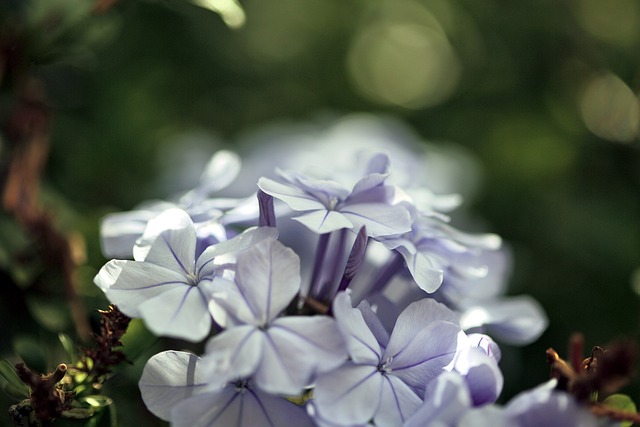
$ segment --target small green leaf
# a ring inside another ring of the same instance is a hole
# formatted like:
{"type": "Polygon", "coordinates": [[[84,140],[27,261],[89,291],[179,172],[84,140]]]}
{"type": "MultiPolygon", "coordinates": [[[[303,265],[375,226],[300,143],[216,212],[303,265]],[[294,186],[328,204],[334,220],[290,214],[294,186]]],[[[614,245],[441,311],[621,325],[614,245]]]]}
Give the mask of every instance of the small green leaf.
{"type": "Polygon", "coordinates": [[[115,409],[112,399],[106,396],[98,395],[92,395],[84,398],[77,404],[81,407],[75,407],[69,411],[64,412],[62,417],[54,421],[51,427],[117,427],[117,421],[115,409]]]}
{"type": "Polygon", "coordinates": [[[67,356],[69,364],[75,364],[77,359],[74,344],[71,338],[67,335],[61,332],[58,335],[59,342],[60,341],[67,356]]]}
{"type": "Polygon", "coordinates": [[[5,393],[14,400],[19,401],[29,397],[29,391],[28,386],[25,391],[25,387],[24,383],[23,386],[17,386],[11,383],[6,383],[4,387],[5,393]],[[26,391],[26,396],[25,394],[26,391]]]}
{"type": "MultiPolygon", "coordinates": [[[[621,394],[613,394],[606,398],[603,402],[603,404],[609,407],[614,408],[620,411],[624,412],[633,413],[633,414],[637,413],[636,405],[629,396],[621,394]]],[[[634,423],[630,421],[624,421],[619,425],[622,427],[631,427],[634,423]]]]}
{"type": "Polygon", "coordinates": [[[5,389],[11,395],[15,397],[22,399],[29,397],[30,392],[28,386],[21,381],[17,374],[13,365],[4,358],[0,358],[0,374],[7,382],[5,389]],[[14,393],[18,395],[14,396],[14,393]]]}
{"type": "Polygon", "coordinates": [[[106,396],[100,395],[91,395],[84,398],[80,401],[87,404],[91,407],[98,408],[103,408],[108,406],[113,403],[112,399],[106,396]]]}
{"type": "Polygon", "coordinates": [[[158,338],[147,329],[141,319],[132,319],[128,326],[126,334],[122,338],[123,347],[121,349],[125,354],[128,360],[132,361],[136,361],[138,357],[147,351],[158,341],[158,338]]]}
{"type": "Polygon", "coordinates": [[[47,372],[47,359],[41,344],[35,338],[25,335],[16,337],[13,341],[13,347],[15,352],[24,362],[30,369],[40,373],[44,373],[47,372]]]}
{"type": "Polygon", "coordinates": [[[62,417],[70,419],[86,419],[92,417],[96,411],[92,408],[73,408],[66,411],[62,412],[62,417]]]}
{"type": "Polygon", "coordinates": [[[32,295],[28,295],[25,300],[28,310],[33,317],[41,326],[50,331],[55,332],[59,332],[67,329],[72,321],[70,312],[68,308],[65,304],[61,304],[59,300],[32,295]]]}

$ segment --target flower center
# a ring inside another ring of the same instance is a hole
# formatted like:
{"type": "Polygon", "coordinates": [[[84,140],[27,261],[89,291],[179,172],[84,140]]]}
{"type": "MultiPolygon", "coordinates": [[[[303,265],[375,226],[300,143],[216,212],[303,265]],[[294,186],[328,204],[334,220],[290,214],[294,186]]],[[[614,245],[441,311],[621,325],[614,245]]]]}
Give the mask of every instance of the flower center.
{"type": "Polygon", "coordinates": [[[243,393],[247,390],[249,381],[245,379],[246,380],[242,380],[240,379],[236,381],[235,381],[234,385],[235,385],[237,394],[238,393],[243,393]]]}
{"type": "Polygon", "coordinates": [[[188,284],[191,286],[197,286],[199,281],[195,273],[188,273],[187,276],[188,284]]]}
{"type": "Polygon", "coordinates": [[[388,357],[388,358],[378,364],[377,368],[379,372],[384,373],[388,373],[392,372],[392,368],[389,366],[393,360],[393,357],[388,357]]]}
{"type": "Polygon", "coordinates": [[[329,199],[329,203],[328,210],[335,210],[336,207],[339,201],[337,197],[332,197],[329,199]]]}

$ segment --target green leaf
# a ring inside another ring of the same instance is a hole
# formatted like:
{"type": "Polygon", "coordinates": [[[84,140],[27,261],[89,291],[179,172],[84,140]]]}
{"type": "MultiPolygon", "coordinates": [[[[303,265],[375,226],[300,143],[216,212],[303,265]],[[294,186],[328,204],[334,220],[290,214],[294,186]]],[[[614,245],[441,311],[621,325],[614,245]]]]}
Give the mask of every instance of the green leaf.
{"type": "Polygon", "coordinates": [[[75,350],[75,346],[71,338],[67,335],[61,332],[58,334],[58,338],[61,343],[66,354],[68,359],[68,364],[75,364],[77,360],[76,352],[75,350]]]}
{"type": "Polygon", "coordinates": [[[7,395],[14,400],[19,401],[23,400],[28,397],[29,390],[27,386],[26,391],[27,395],[25,397],[25,388],[17,386],[11,383],[6,383],[4,386],[4,390],[7,395]]]}
{"type": "Polygon", "coordinates": [[[22,382],[18,376],[16,371],[12,364],[5,359],[0,357],[0,375],[8,382],[4,389],[13,397],[17,397],[21,399],[29,397],[30,391],[28,386],[22,382]]]}
{"type": "Polygon", "coordinates": [[[68,419],[83,420],[92,417],[96,411],[92,408],[87,408],[79,407],[77,408],[73,408],[66,411],[62,412],[62,417],[68,419]]]}
{"type": "Polygon", "coordinates": [[[117,421],[115,407],[111,398],[100,395],[92,395],[81,399],[80,403],[81,407],[77,407],[63,413],[63,417],[54,421],[51,427],[117,427],[117,421]]]}
{"type": "Polygon", "coordinates": [[[62,304],[59,300],[50,298],[45,298],[41,296],[28,295],[25,300],[28,310],[33,317],[41,326],[50,331],[55,332],[59,332],[68,329],[72,321],[70,312],[66,304],[62,304]]]}
{"type": "Polygon", "coordinates": [[[112,399],[107,396],[99,395],[92,395],[82,398],[81,402],[85,403],[94,408],[103,408],[108,406],[113,403],[112,399]]]}
{"type": "MultiPolygon", "coordinates": [[[[633,414],[637,413],[637,409],[635,404],[629,396],[621,394],[613,394],[606,398],[603,402],[603,404],[609,407],[614,408],[620,411],[624,412],[633,413],[633,414]]],[[[619,424],[623,427],[631,427],[634,423],[630,421],[624,421],[619,424]]]]}
{"type": "Polygon", "coordinates": [[[23,335],[16,337],[13,341],[13,347],[15,352],[24,362],[30,369],[40,373],[46,373],[48,368],[47,359],[41,344],[39,343],[37,339],[27,335],[23,335]]]}
{"type": "Polygon", "coordinates": [[[128,360],[135,361],[142,354],[147,351],[152,347],[154,343],[158,342],[158,338],[147,329],[141,319],[132,319],[128,326],[126,334],[125,333],[121,340],[124,346],[121,349],[125,354],[128,360]]]}

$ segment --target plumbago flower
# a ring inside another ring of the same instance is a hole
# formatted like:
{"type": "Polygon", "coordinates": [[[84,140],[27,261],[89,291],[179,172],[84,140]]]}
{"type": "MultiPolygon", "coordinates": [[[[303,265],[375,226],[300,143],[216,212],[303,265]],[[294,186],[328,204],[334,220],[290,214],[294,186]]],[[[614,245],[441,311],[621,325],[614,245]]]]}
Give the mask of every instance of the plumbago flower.
{"type": "Polygon", "coordinates": [[[205,357],[218,377],[225,381],[237,378],[252,377],[256,385],[265,391],[288,395],[298,395],[304,387],[309,386],[316,374],[329,371],[340,365],[347,358],[344,342],[334,319],[325,315],[303,316],[281,316],[282,312],[287,308],[298,294],[300,289],[300,266],[298,256],[275,239],[267,239],[238,255],[234,282],[219,277],[213,280],[216,290],[212,295],[213,299],[222,310],[213,311],[217,323],[226,329],[208,342],[205,357]]]}
{"type": "Polygon", "coordinates": [[[508,276],[509,250],[501,247],[501,239],[493,234],[475,235],[461,232],[435,217],[416,216],[411,232],[400,235],[377,238],[387,248],[395,252],[387,256],[388,261],[372,283],[360,290],[367,298],[388,299],[400,310],[410,303],[424,297],[424,292],[432,293],[432,297],[461,313],[460,324],[465,331],[490,333],[510,344],[523,345],[535,341],[546,329],[548,322],[545,312],[538,302],[527,295],[504,297],[505,285],[508,276]],[[402,277],[404,271],[409,271],[412,281],[402,277]],[[398,280],[388,289],[393,278],[398,280]]]}
{"type": "Polygon", "coordinates": [[[157,416],[177,427],[215,427],[244,426],[248,427],[296,425],[301,427],[314,426],[304,408],[285,399],[265,392],[255,387],[251,379],[242,379],[222,384],[204,365],[201,358],[189,353],[174,351],[166,351],[153,356],[146,364],[139,383],[142,397],[148,409],[157,416]]]}
{"type": "Polygon", "coordinates": [[[540,426],[557,427],[573,426],[580,427],[595,427],[601,425],[586,409],[578,404],[569,394],[555,390],[556,380],[551,380],[533,389],[520,393],[504,406],[490,405],[479,406],[475,404],[463,377],[454,372],[446,372],[429,384],[426,390],[424,402],[403,427],[421,427],[426,425],[444,427],[484,427],[489,425],[500,427],[536,427],[540,426]]]}
{"type": "Polygon", "coordinates": [[[269,227],[252,228],[233,239],[209,247],[196,259],[196,230],[191,218],[185,211],[178,209],[168,209],[150,221],[143,235],[144,245],[136,245],[133,250],[135,261],[111,260],[99,271],[94,281],[105,293],[108,299],[129,317],[142,318],[149,329],[157,335],[181,338],[195,342],[204,339],[209,333],[213,323],[209,312],[210,296],[214,290],[213,279],[225,271],[230,255],[248,248],[260,241],[277,235],[277,231],[269,227]],[[155,237],[148,240],[147,234],[155,237]]]}
{"type": "MultiPolygon", "coordinates": [[[[127,316],[142,318],[152,333],[200,342],[210,335],[213,323],[217,326],[200,356],[176,351],[161,352],[148,361],[139,384],[145,405],[155,414],[175,426],[319,426],[323,427],[455,425],[468,414],[498,413],[497,420],[515,420],[515,415],[493,405],[502,390],[503,378],[498,366],[501,351],[489,336],[471,332],[499,331],[519,343],[527,342],[547,325],[538,317],[507,309],[501,297],[507,269],[500,237],[490,234],[466,234],[449,225],[447,213],[461,202],[457,194],[441,196],[431,191],[406,168],[403,179],[394,179],[389,158],[404,158],[360,149],[341,158],[346,167],[323,172],[316,167],[299,171],[277,170],[275,179],[262,177],[249,205],[260,215],[239,213],[238,199],[215,199],[211,195],[235,180],[240,161],[227,151],[215,155],[199,185],[174,203],[155,204],[141,215],[135,212],[112,216],[103,222],[104,247],[126,250],[135,260],[114,259],[102,268],[94,281],[127,316]],[[316,252],[305,247],[309,237],[317,238],[316,252]],[[289,211],[274,210],[274,199],[281,201],[289,211]],[[294,221],[279,221],[294,212],[294,221]],[[522,313],[531,323],[522,322],[522,313]]],[[[425,169],[413,155],[406,155],[404,164],[425,169]]]]}
{"type": "MultiPolygon", "coordinates": [[[[419,287],[429,293],[436,292],[442,283],[445,269],[451,275],[456,275],[471,280],[484,277],[487,273],[487,269],[473,264],[473,257],[484,251],[493,251],[499,249],[501,244],[501,238],[494,234],[473,235],[461,232],[446,224],[442,219],[447,217],[430,213],[419,212],[417,208],[408,202],[404,204],[412,214],[413,223],[410,231],[403,234],[391,236],[385,236],[377,239],[387,248],[395,251],[401,255],[408,270],[419,287]]],[[[392,259],[391,268],[399,268],[398,260],[392,259]]]]}
{"type": "Polygon", "coordinates": [[[386,426],[401,425],[420,406],[425,386],[440,374],[455,359],[460,336],[465,337],[456,324],[456,315],[441,304],[427,298],[409,306],[399,317],[391,335],[384,328],[367,303],[361,303],[356,309],[352,309],[349,295],[341,292],[334,301],[333,310],[339,326],[346,339],[350,360],[339,368],[318,378],[314,392],[314,403],[318,416],[335,424],[346,425],[362,424],[373,420],[375,425],[386,426]]]}
{"type": "Polygon", "coordinates": [[[258,186],[264,192],[284,202],[293,210],[304,212],[294,218],[315,233],[322,234],[346,228],[358,230],[365,226],[369,235],[373,237],[407,232],[410,228],[411,220],[408,213],[404,207],[392,203],[394,195],[393,187],[383,184],[388,175],[388,157],[383,154],[377,154],[371,158],[366,169],[366,175],[357,181],[350,189],[345,185],[333,180],[316,179],[297,172],[276,171],[283,182],[262,177],[258,182],[258,186]]]}

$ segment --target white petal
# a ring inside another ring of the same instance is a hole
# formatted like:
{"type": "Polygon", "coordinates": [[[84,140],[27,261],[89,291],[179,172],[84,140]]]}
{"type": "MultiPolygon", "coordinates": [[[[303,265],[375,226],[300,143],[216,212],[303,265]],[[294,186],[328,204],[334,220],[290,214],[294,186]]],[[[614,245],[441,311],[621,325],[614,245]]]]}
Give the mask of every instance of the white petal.
{"type": "Polygon", "coordinates": [[[465,329],[484,326],[489,334],[509,344],[522,345],[528,344],[536,340],[544,331],[548,325],[548,319],[543,309],[537,301],[528,295],[486,301],[467,309],[461,317],[461,327],[465,329]]]}
{"type": "Polygon", "coordinates": [[[263,349],[263,357],[258,370],[255,375],[256,384],[264,391],[288,395],[297,395],[303,387],[308,386],[316,373],[326,372],[336,368],[346,360],[347,356],[343,340],[333,319],[327,316],[290,316],[276,319],[266,333],[267,337],[263,349]]]}
{"type": "Polygon", "coordinates": [[[285,202],[291,209],[298,211],[302,211],[320,209],[325,209],[325,206],[314,196],[293,185],[279,183],[279,182],[263,177],[258,180],[258,186],[261,190],[270,195],[285,202]]]}
{"type": "Polygon", "coordinates": [[[368,327],[375,337],[377,341],[381,347],[386,348],[390,336],[388,331],[387,331],[367,300],[363,300],[358,306],[357,308],[362,314],[364,320],[368,327]]]}
{"type": "Polygon", "coordinates": [[[158,214],[156,212],[145,210],[133,210],[135,211],[113,213],[107,215],[101,220],[100,229],[100,236],[102,251],[106,258],[132,258],[133,254],[133,248],[136,241],[143,233],[149,220],[158,214]]]}
{"type": "Polygon", "coordinates": [[[310,230],[318,234],[322,234],[346,228],[350,229],[353,228],[352,222],[339,212],[326,210],[317,210],[294,217],[293,219],[303,224],[310,230]]]}
{"type": "Polygon", "coordinates": [[[412,338],[405,346],[399,349],[391,346],[394,339],[392,332],[390,344],[383,356],[384,359],[393,358],[389,366],[394,374],[416,390],[423,390],[425,385],[442,373],[453,361],[459,346],[460,336],[465,337],[463,332],[455,325],[449,322],[441,321],[429,324],[412,338]]]}
{"type": "Polygon", "coordinates": [[[488,405],[478,408],[474,408],[464,413],[462,417],[459,418],[457,426],[462,427],[485,427],[489,425],[493,427],[511,427],[517,425],[517,422],[507,414],[503,407],[488,405]]]}
{"type": "Polygon", "coordinates": [[[217,276],[213,279],[211,287],[212,291],[209,306],[210,311],[214,319],[221,327],[226,328],[236,325],[243,325],[248,324],[256,326],[261,326],[261,322],[256,318],[255,311],[245,296],[240,290],[235,282],[217,276]]]}
{"type": "Polygon", "coordinates": [[[358,230],[365,225],[369,236],[373,237],[404,233],[410,231],[411,227],[411,219],[409,213],[404,207],[397,205],[392,206],[382,203],[362,203],[358,204],[351,204],[340,208],[340,212],[352,223],[354,228],[358,230]]]}
{"type": "Polygon", "coordinates": [[[502,390],[504,379],[502,374],[495,360],[486,354],[483,349],[470,347],[460,352],[457,357],[455,362],[454,369],[464,376],[466,382],[472,398],[474,406],[479,406],[495,402],[502,390]]]}
{"type": "Polygon", "coordinates": [[[138,307],[147,300],[167,291],[188,286],[186,278],[182,275],[172,270],[151,264],[133,261],[112,260],[101,269],[94,280],[98,286],[104,290],[108,299],[114,304],[116,304],[123,313],[130,317],[140,317],[138,307]]]}
{"type": "Polygon", "coordinates": [[[387,173],[371,173],[361,179],[355,184],[353,188],[350,196],[357,196],[361,193],[368,191],[380,185],[385,181],[389,174],[387,173]]]}
{"type": "Polygon", "coordinates": [[[155,355],[148,360],[139,381],[139,386],[144,403],[149,410],[161,419],[169,421],[171,409],[179,402],[191,396],[207,386],[207,381],[200,364],[200,358],[190,353],[175,351],[167,351],[155,355]]]}
{"type": "Polygon", "coordinates": [[[443,271],[435,265],[429,256],[422,252],[412,254],[402,248],[398,248],[398,250],[404,257],[408,268],[412,276],[420,288],[429,294],[434,292],[441,286],[443,279],[443,271]]]}
{"type": "MultiPolygon", "coordinates": [[[[457,421],[464,413],[470,409],[472,404],[471,399],[463,378],[458,373],[444,372],[428,385],[425,391],[425,397],[423,405],[419,408],[405,425],[405,427],[421,427],[431,424],[441,426],[455,426],[457,421]]],[[[492,426],[492,422],[485,425],[492,426]]]]}
{"type": "Polygon", "coordinates": [[[133,251],[134,257],[137,261],[146,261],[188,274],[193,272],[194,267],[196,243],[196,232],[193,222],[188,214],[180,209],[169,209],[150,220],[143,235],[136,244],[133,251]]]}
{"type": "Polygon", "coordinates": [[[246,299],[253,312],[254,317],[260,324],[265,325],[287,307],[300,288],[300,259],[291,249],[286,247],[276,240],[268,239],[242,252],[238,256],[236,274],[236,283],[241,293],[246,299]]]}
{"type": "Polygon", "coordinates": [[[222,332],[212,338],[207,342],[205,355],[203,357],[204,363],[211,369],[212,375],[218,381],[227,381],[242,377],[246,377],[251,376],[255,372],[262,357],[262,350],[265,337],[263,332],[253,326],[247,325],[242,326],[233,327],[222,332]]]}
{"type": "Polygon", "coordinates": [[[105,292],[114,284],[115,284],[122,271],[122,270],[128,261],[124,260],[112,260],[105,264],[94,278],[94,282],[99,288],[105,292]]]}
{"type": "Polygon", "coordinates": [[[387,354],[392,355],[396,352],[406,347],[409,343],[415,339],[416,335],[429,325],[441,321],[445,321],[457,324],[459,316],[443,304],[436,301],[430,298],[425,298],[409,305],[399,316],[393,329],[387,350],[387,354]]]}
{"type": "Polygon", "coordinates": [[[375,366],[365,365],[356,365],[348,361],[341,368],[319,377],[314,388],[314,396],[316,407],[321,417],[328,421],[343,425],[366,423],[371,420],[378,409],[381,400],[382,376],[375,366]]]}
{"type": "Polygon", "coordinates": [[[163,293],[139,305],[140,314],[149,330],[157,335],[179,338],[194,342],[202,341],[208,334],[211,328],[212,321],[208,308],[208,303],[199,290],[197,286],[184,286],[163,293]]]}
{"type": "Polygon", "coordinates": [[[182,402],[172,410],[172,426],[177,427],[276,427],[284,426],[312,427],[313,423],[303,408],[292,403],[282,398],[264,393],[259,390],[247,389],[237,390],[231,385],[219,391],[200,394],[182,402]]]}
{"type": "Polygon", "coordinates": [[[446,232],[450,236],[457,241],[467,246],[479,248],[487,250],[496,250],[500,248],[502,244],[502,240],[501,237],[495,234],[488,233],[484,234],[476,234],[466,233],[458,230],[453,227],[443,224],[442,227],[446,232]]]}
{"type": "Polygon", "coordinates": [[[374,418],[375,425],[381,427],[390,427],[402,425],[418,408],[423,400],[415,394],[407,385],[398,378],[392,375],[383,375],[382,390],[380,406],[374,418]]]}
{"type": "Polygon", "coordinates": [[[467,334],[467,336],[470,344],[472,348],[477,348],[483,351],[487,355],[493,359],[497,363],[499,363],[501,358],[501,352],[500,348],[496,342],[490,337],[484,334],[479,333],[467,334]]]}
{"type": "Polygon", "coordinates": [[[214,258],[224,254],[235,253],[249,248],[264,240],[277,238],[278,234],[278,229],[271,227],[253,227],[246,230],[239,235],[231,239],[209,247],[201,254],[196,263],[197,277],[202,278],[208,275],[212,272],[214,258]]]}
{"type": "Polygon", "coordinates": [[[171,426],[176,427],[225,427],[230,426],[239,427],[241,418],[242,408],[242,394],[238,393],[233,387],[224,387],[223,389],[202,393],[194,396],[181,402],[172,408],[171,415],[171,426]]]}
{"type": "Polygon", "coordinates": [[[358,363],[366,363],[374,365],[378,364],[382,353],[380,345],[366,323],[360,310],[352,308],[351,304],[351,300],[347,292],[341,292],[335,298],[333,304],[333,312],[336,320],[345,340],[349,354],[352,360],[358,363]]]}
{"type": "Polygon", "coordinates": [[[234,181],[241,169],[241,162],[239,157],[236,153],[226,150],[220,150],[214,154],[207,164],[200,178],[201,183],[198,190],[205,194],[210,194],[226,187],[234,181]]]}

